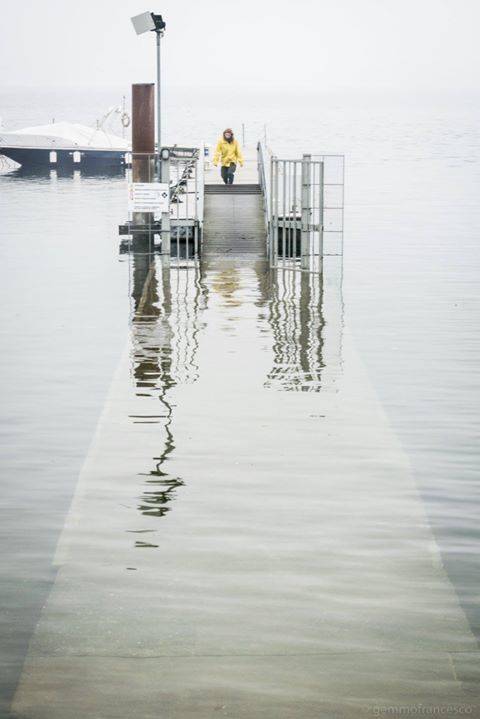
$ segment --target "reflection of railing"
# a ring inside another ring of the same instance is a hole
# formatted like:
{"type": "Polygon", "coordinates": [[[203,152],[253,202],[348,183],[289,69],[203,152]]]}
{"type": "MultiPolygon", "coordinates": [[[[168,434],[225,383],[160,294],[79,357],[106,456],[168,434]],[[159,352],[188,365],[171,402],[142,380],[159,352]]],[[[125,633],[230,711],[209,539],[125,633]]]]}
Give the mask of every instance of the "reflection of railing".
{"type": "Polygon", "coordinates": [[[298,267],[311,271],[321,271],[323,256],[343,254],[343,216],[344,158],[340,155],[303,155],[302,159],[282,159],[269,155],[265,145],[259,143],[257,148],[259,183],[263,190],[265,221],[267,231],[268,255],[272,267],[285,266],[298,267]]]}
{"type": "Polygon", "coordinates": [[[306,392],[335,391],[338,378],[341,371],[341,356],[343,321],[342,280],[342,257],[326,257],[322,274],[318,277],[309,272],[298,273],[291,268],[271,270],[271,292],[267,315],[273,337],[273,365],[267,377],[265,387],[282,391],[297,391],[306,392]]]}

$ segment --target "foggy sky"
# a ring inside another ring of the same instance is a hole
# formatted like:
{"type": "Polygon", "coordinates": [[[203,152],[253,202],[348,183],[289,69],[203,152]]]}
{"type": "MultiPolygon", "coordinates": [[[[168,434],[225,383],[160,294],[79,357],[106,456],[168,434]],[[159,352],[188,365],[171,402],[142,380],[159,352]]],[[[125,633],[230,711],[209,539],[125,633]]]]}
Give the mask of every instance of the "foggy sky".
{"type": "Polygon", "coordinates": [[[479,0],[250,0],[159,0],[157,7],[145,0],[22,0],[18,2],[3,0],[0,28],[0,82],[2,86],[126,86],[133,82],[154,81],[154,34],[136,36],[130,22],[131,16],[147,10],[162,12],[167,22],[167,32],[164,42],[165,73],[168,85],[225,86],[275,88],[282,86],[328,90],[341,88],[411,90],[473,90],[477,89],[480,66],[480,44],[477,39],[480,16],[479,0]]]}

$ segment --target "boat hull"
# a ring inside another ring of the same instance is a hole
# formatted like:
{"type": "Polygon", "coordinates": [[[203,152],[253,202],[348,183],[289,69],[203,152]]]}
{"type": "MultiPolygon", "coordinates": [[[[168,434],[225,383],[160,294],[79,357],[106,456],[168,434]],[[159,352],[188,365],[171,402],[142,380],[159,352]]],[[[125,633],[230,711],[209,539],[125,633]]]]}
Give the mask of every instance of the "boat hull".
{"type": "Polygon", "coordinates": [[[0,154],[20,164],[24,169],[43,168],[48,168],[52,169],[59,168],[94,170],[111,169],[121,169],[127,167],[129,153],[124,150],[80,150],[58,149],[54,151],[50,149],[0,146],[0,154]]]}

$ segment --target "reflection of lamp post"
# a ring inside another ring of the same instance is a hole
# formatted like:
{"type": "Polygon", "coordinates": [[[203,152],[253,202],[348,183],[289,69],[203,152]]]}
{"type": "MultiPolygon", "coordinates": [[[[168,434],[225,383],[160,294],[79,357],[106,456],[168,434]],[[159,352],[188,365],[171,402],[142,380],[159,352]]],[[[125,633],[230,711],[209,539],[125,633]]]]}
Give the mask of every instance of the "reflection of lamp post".
{"type": "Polygon", "coordinates": [[[161,50],[160,41],[165,29],[166,24],[163,20],[162,15],[158,15],[150,12],[146,12],[131,18],[131,21],[137,34],[142,34],[149,31],[154,31],[156,34],[157,56],[157,152],[160,153],[161,149],[161,50]]]}

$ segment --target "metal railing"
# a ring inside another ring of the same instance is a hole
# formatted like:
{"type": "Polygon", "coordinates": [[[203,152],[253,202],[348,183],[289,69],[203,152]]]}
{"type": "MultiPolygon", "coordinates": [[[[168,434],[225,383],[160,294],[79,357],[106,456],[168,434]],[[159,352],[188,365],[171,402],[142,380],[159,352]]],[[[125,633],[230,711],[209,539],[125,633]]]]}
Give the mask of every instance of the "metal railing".
{"type": "Polygon", "coordinates": [[[265,220],[267,232],[267,250],[271,267],[290,266],[309,271],[321,271],[324,255],[341,255],[343,251],[343,206],[344,158],[340,155],[303,155],[302,159],[281,159],[271,155],[263,143],[258,143],[257,151],[259,182],[263,192],[265,220]]]}
{"type": "Polygon", "coordinates": [[[269,231],[269,219],[270,197],[271,167],[271,153],[267,146],[261,142],[257,142],[257,163],[259,182],[262,192],[264,209],[264,213],[267,236],[269,231]]]}
{"type": "Polygon", "coordinates": [[[321,161],[324,167],[323,188],[323,255],[343,255],[344,209],[345,160],[342,154],[312,154],[312,161],[317,162],[321,161]]]}
{"type": "Polygon", "coordinates": [[[177,259],[187,260],[199,256],[199,245],[203,223],[203,148],[197,148],[190,157],[185,153],[181,156],[171,156],[169,169],[170,179],[170,214],[171,256],[177,259]]]}
{"type": "Polygon", "coordinates": [[[203,229],[204,187],[204,147],[195,148],[173,146],[162,150],[168,149],[169,155],[168,159],[164,159],[157,153],[133,153],[132,158],[132,165],[127,174],[128,183],[140,182],[145,183],[157,182],[159,177],[169,185],[169,212],[157,217],[154,213],[143,213],[140,223],[137,213],[129,213],[128,222],[121,227],[121,233],[135,237],[135,233],[149,233],[161,239],[161,253],[180,260],[192,259],[199,256],[203,229]]]}

